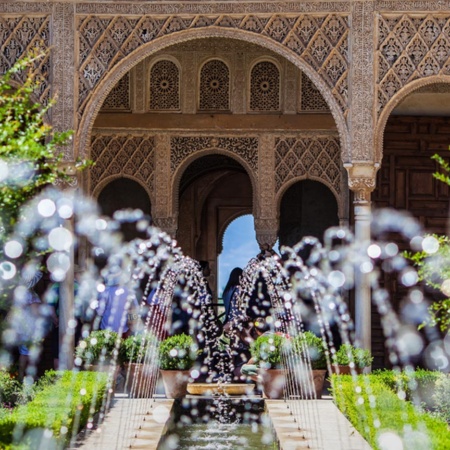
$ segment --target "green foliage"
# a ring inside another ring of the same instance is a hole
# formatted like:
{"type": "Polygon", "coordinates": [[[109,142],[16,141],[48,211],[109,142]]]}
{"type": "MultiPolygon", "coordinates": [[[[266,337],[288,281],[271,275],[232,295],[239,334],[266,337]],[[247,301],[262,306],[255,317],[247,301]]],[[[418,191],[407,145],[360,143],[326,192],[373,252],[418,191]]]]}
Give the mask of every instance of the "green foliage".
{"type": "Polygon", "coordinates": [[[21,440],[21,436],[13,435],[16,429],[25,435],[27,431],[32,429],[51,430],[55,438],[61,446],[82,428],[87,422],[88,418],[100,409],[106,391],[108,374],[92,372],[75,372],[67,371],[60,374],[60,378],[52,384],[48,384],[39,391],[30,403],[18,407],[9,414],[0,414],[0,444],[11,444],[14,439],[19,439],[18,444],[31,449],[30,442],[21,440]],[[79,416],[79,422],[75,419],[79,416]]]}
{"type": "Polygon", "coordinates": [[[410,402],[403,400],[380,380],[378,375],[361,375],[357,377],[356,386],[352,377],[347,375],[333,375],[331,379],[332,391],[335,403],[355,427],[374,449],[388,448],[380,445],[380,438],[387,432],[397,434],[403,441],[403,449],[421,449],[438,450],[450,448],[450,433],[446,422],[438,418],[433,417],[427,413],[418,411],[410,402]]]}
{"type": "Polygon", "coordinates": [[[439,154],[435,154],[430,158],[434,160],[435,160],[443,171],[445,173],[439,172],[434,172],[433,177],[446,184],[450,186],[450,167],[449,163],[442,158],[439,154]]]}
{"type": "Polygon", "coordinates": [[[306,331],[292,338],[292,352],[299,357],[306,359],[306,360],[310,358],[312,369],[320,369],[322,370],[327,368],[326,355],[326,348],[322,339],[310,331],[306,331]]]}
{"type": "Polygon", "coordinates": [[[97,330],[91,332],[88,337],[80,341],[75,351],[75,356],[82,359],[80,360],[85,364],[95,364],[107,362],[113,359],[120,346],[121,340],[116,332],[108,330],[97,330]]]}
{"type": "MultiPolygon", "coordinates": [[[[443,292],[448,297],[450,290],[450,250],[450,238],[446,236],[430,235],[437,239],[439,243],[439,251],[431,256],[427,252],[406,253],[406,257],[412,260],[418,269],[419,277],[428,285],[443,292]]],[[[442,332],[447,332],[450,328],[450,297],[433,302],[429,308],[430,318],[421,324],[420,328],[426,325],[434,326],[438,326],[442,332]]],[[[443,157],[438,154],[433,154],[432,159],[436,161],[440,167],[441,172],[434,172],[433,177],[442,182],[450,186],[450,165],[443,157]]]]}
{"type": "Polygon", "coordinates": [[[167,337],[161,344],[159,350],[159,365],[162,370],[187,370],[192,367],[199,353],[198,347],[194,342],[191,336],[183,334],[167,337]]]}
{"type": "MultiPolygon", "coordinates": [[[[441,291],[447,296],[450,291],[450,285],[446,287],[447,281],[445,280],[450,280],[450,238],[446,236],[433,234],[429,235],[425,235],[424,238],[431,237],[436,239],[439,244],[439,247],[436,253],[430,254],[424,251],[417,252],[413,253],[409,252],[405,252],[405,257],[411,260],[417,269],[420,280],[425,282],[426,285],[441,291]]],[[[430,317],[420,326],[422,327],[426,325],[437,326],[445,333],[450,327],[450,299],[436,301],[431,304],[429,308],[430,317]]]]}
{"type": "Polygon", "coordinates": [[[157,356],[159,340],[151,333],[138,333],[138,334],[130,336],[122,341],[119,353],[119,359],[121,363],[137,363],[144,362],[145,356],[147,352],[151,352],[152,356],[156,357],[157,356]]]}
{"type": "Polygon", "coordinates": [[[10,177],[7,182],[1,181],[0,186],[0,208],[2,212],[2,219],[3,232],[9,232],[14,225],[18,217],[20,207],[44,187],[55,182],[59,178],[67,178],[66,173],[59,167],[63,155],[56,151],[57,147],[68,142],[71,132],[59,133],[53,132],[51,126],[46,123],[46,115],[54,102],[50,101],[46,107],[33,102],[33,96],[39,85],[41,79],[35,70],[35,62],[45,55],[36,53],[20,60],[0,78],[0,158],[8,164],[10,177]],[[25,73],[24,82],[19,85],[13,81],[18,73],[25,73]]]}
{"type": "Polygon", "coordinates": [[[356,368],[362,368],[367,367],[371,365],[373,360],[370,350],[357,347],[347,343],[340,346],[335,356],[337,364],[347,366],[354,362],[356,368]]]}
{"type": "Polygon", "coordinates": [[[21,389],[21,384],[15,379],[11,377],[10,373],[2,369],[0,372],[0,406],[5,405],[14,405],[17,400],[18,393],[21,389]]]}
{"type": "Polygon", "coordinates": [[[260,335],[251,345],[250,350],[252,357],[259,366],[263,368],[276,368],[281,365],[282,357],[282,352],[285,350],[286,338],[277,334],[271,334],[269,335],[260,335]]]}
{"type": "Polygon", "coordinates": [[[435,410],[438,415],[448,423],[450,424],[450,376],[442,376],[435,382],[433,397],[435,410]]]}
{"type": "MultiPolygon", "coordinates": [[[[0,259],[4,259],[3,246],[13,231],[15,226],[27,213],[21,208],[47,186],[54,184],[56,180],[68,180],[69,176],[62,164],[63,155],[59,149],[70,140],[72,132],[54,132],[51,126],[46,123],[48,112],[55,102],[51,99],[46,106],[34,102],[34,97],[42,81],[42,76],[37,72],[36,67],[39,60],[45,57],[45,53],[32,53],[16,62],[0,79],[0,259]]],[[[3,284],[0,297],[0,321],[11,304],[12,293],[18,283],[18,274],[3,284]]],[[[24,265],[24,257],[30,259],[36,255],[29,248],[22,258],[13,262],[18,266],[24,265]]],[[[81,170],[91,165],[91,161],[77,161],[70,169],[81,170]]],[[[3,269],[8,269],[6,264],[3,269]]]]}

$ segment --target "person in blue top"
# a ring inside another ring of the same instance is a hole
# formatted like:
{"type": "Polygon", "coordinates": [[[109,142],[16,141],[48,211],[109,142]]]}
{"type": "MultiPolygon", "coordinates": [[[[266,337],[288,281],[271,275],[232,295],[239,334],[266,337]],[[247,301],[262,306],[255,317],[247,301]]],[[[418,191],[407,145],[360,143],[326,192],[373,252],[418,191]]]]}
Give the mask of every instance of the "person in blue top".
{"type": "Polygon", "coordinates": [[[101,317],[100,322],[99,329],[102,330],[108,329],[120,333],[124,337],[128,336],[132,330],[134,324],[137,322],[138,316],[137,312],[139,307],[134,291],[128,288],[122,280],[122,272],[119,268],[117,271],[111,271],[106,278],[105,283],[105,290],[98,295],[98,304],[97,314],[101,317]]]}

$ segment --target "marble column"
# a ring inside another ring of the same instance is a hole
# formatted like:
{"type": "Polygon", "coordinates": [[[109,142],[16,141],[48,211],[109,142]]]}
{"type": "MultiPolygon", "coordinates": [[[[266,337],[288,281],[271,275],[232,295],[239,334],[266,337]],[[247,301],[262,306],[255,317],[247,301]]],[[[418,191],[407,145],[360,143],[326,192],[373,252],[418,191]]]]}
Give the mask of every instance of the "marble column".
{"type": "MultiPolygon", "coordinates": [[[[379,167],[375,164],[368,163],[360,164],[355,163],[353,164],[345,164],[349,174],[349,187],[354,193],[354,204],[355,236],[357,248],[362,249],[367,248],[370,242],[371,234],[370,228],[371,224],[371,192],[375,189],[376,173],[379,167]]],[[[363,273],[356,266],[355,271],[355,336],[360,345],[364,348],[371,349],[371,289],[368,275],[363,273]]]]}

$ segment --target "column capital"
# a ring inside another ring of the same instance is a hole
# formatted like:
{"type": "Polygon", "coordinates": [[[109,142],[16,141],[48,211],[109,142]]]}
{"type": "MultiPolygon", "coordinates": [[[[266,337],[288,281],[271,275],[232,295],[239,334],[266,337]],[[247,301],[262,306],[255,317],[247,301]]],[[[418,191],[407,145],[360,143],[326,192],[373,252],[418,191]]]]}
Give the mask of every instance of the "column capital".
{"type": "Polygon", "coordinates": [[[171,236],[173,238],[175,238],[178,227],[178,218],[176,217],[152,217],[152,221],[154,225],[171,236]]]}
{"type": "Polygon", "coordinates": [[[255,218],[255,225],[256,239],[261,249],[267,248],[267,245],[271,250],[276,242],[278,238],[278,220],[274,218],[269,218],[261,219],[255,218]]]}
{"type": "Polygon", "coordinates": [[[348,181],[349,189],[355,193],[354,202],[356,204],[370,204],[370,198],[371,192],[376,188],[376,174],[380,166],[378,163],[350,163],[344,165],[348,173],[348,181]]]}

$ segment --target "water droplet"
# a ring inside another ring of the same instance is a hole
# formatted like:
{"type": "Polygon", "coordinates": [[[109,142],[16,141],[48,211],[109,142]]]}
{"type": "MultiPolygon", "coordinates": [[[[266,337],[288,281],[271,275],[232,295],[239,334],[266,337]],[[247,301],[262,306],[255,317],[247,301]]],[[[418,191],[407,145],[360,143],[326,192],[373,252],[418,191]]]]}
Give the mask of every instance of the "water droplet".
{"type": "Polygon", "coordinates": [[[373,244],[368,247],[367,252],[368,256],[374,259],[379,258],[381,255],[381,249],[379,245],[373,244]]]}
{"type": "Polygon", "coordinates": [[[59,227],[51,230],[48,236],[49,244],[54,250],[59,251],[68,251],[73,243],[73,236],[71,232],[65,228],[59,227]]]}
{"type": "Polygon", "coordinates": [[[44,217],[50,217],[54,214],[56,210],[56,206],[54,202],[52,200],[48,199],[42,199],[38,204],[38,208],[37,206],[38,212],[39,214],[44,217]]]}
{"type": "Polygon", "coordinates": [[[16,274],[17,273],[16,266],[13,264],[9,262],[5,261],[0,264],[0,276],[5,280],[9,280],[13,278],[16,274]]]}
{"type": "Polygon", "coordinates": [[[378,439],[378,443],[381,450],[403,450],[404,448],[402,439],[395,433],[391,431],[380,433],[378,439]]]}
{"type": "Polygon", "coordinates": [[[15,240],[11,240],[6,243],[4,248],[6,256],[10,258],[17,258],[21,256],[23,252],[23,247],[21,243],[15,240]]]}
{"type": "Polygon", "coordinates": [[[429,254],[433,254],[437,252],[439,249],[439,244],[438,240],[434,237],[432,236],[428,236],[422,240],[422,247],[425,252],[429,254]]]}

